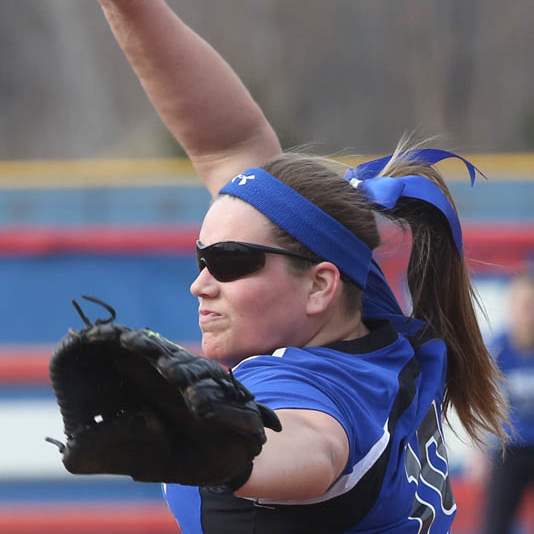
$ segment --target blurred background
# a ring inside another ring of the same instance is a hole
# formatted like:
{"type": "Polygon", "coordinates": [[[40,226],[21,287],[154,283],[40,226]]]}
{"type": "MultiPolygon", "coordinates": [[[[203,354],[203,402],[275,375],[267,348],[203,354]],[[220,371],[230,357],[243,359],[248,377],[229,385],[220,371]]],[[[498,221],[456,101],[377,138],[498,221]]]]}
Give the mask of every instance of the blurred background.
{"type": "MultiPolygon", "coordinates": [[[[177,531],[163,505],[158,486],[109,477],[71,477],[63,470],[57,449],[43,441],[45,436],[62,437],[62,424],[48,383],[47,364],[52,348],[69,328],[82,326],[69,300],[84,294],[95,295],[116,306],[120,323],[151,327],[194,349],[199,343],[195,302],[187,289],[195,273],[192,244],[209,201],[180,148],[163,128],[112,38],[96,0],[3,0],[0,4],[0,317],[0,533],[152,533],[177,531]]],[[[267,114],[286,147],[310,143],[320,153],[384,154],[390,151],[404,132],[416,132],[419,137],[438,136],[434,144],[466,154],[488,177],[472,189],[459,163],[441,165],[458,205],[474,280],[488,316],[480,321],[488,342],[506,326],[505,291],[511,276],[530,267],[534,258],[534,5],[531,0],[518,0],[511,5],[494,0],[406,0],[398,3],[385,0],[246,0],[171,0],[171,4],[187,23],[209,40],[236,69],[267,114]]],[[[450,432],[449,447],[459,510],[455,534],[477,534],[484,500],[487,458],[464,439],[450,432]]],[[[402,299],[404,254],[388,237],[380,256],[390,281],[402,299]]],[[[534,496],[530,492],[519,510],[516,534],[534,533],[534,496]]],[[[85,310],[94,318],[102,311],[88,303],[85,310]]]]}

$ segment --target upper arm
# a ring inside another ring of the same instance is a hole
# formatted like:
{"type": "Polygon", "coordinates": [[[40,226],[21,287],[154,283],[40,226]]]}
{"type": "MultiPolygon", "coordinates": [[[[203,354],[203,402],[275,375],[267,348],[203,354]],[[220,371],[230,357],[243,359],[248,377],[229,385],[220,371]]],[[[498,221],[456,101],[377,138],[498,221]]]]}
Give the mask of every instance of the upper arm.
{"type": "Polygon", "coordinates": [[[323,412],[311,410],[282,410],[287,419],[293,424],[298,424],[303,428],[307,429],[311,436],[315,438],[318,447],[328,460],[331,466],[333,480],[336,479],[341,473],[347,464],[349,452],[349,444],[346,432],[340,423],[333,417],[323,412]]]}
{"type": "Polygon", "coordinates": [[[322,495],[339,476],[347,464],[349,453],[349,445],[347,436],[342,426],[336,419],[325,413],[313,410],[285,409],[276,411],[281,421],[283,428],[282,432],[277,433],[267,429],[267,441],[261,453],[255,460],[252,474],[248,482],[235,493],[243,497],[260,497],[284,500],[289,499],[307,499],[322,495]]]}

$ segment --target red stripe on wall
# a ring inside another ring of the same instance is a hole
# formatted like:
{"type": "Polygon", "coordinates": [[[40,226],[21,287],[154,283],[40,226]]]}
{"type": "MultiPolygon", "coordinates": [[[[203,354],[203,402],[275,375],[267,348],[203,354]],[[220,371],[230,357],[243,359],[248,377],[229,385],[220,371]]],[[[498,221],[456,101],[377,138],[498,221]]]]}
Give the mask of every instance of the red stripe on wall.
{"type": "Polygon", "coordinates": [[[39,385],[49,383],[48,369],[49,353],[47,355],[26,357],[4,357],[0,358],[0,384],[19,385],[39,385]]]}
{"type": "Polygon", "coordinates": [[[192,253],[198,233],[198,227],[181,227],[115,227],[103,226],[85,227],[73,229],[51,228],[19,227],[0,230],[0,255],[13,255],[17,256],[36,255],[46,255],[60,253],[128,254],[151,253],[192,253]]]}
{"type": "MultiPolygon", "coordinates": [[[[116,227],[102,226],[84,227],[73,229],[21,227],[0,230],[0,255],[23,255],[52,254],[60,252],[77,252],[119,254],[126,253],[192,253],[198,233],[198,227],[194,226],[185,227],[181,225],[176,227],[163,226],[147,227],[116,227]]],[[[466,249],[471,255],[494,256],[496,252],[503,251],[503,247],[519,250],[534,250],[534,224],[465,224],[463,230],[466,249]]],[[[396,233],[387,231],[383,241],[390,241],[396,233]]]]}
{"type": "MultiPolygon", "coordinates": [[[[526,265],[534,259],[534,224],[505,224],[501,225],[471,224],[463,227],[464,253],[471,274],[487,274],[495,276],[508,276],[525,269],[526,265]]],[[[409,236],[401,235],[400,231],[390,227],[382,235],[382,245],[378,250],[377,258],[391,287],[402,304],[404,297],[400,289],[401,283],[404,279],[409,257],[409,236]]]]}
{"type": "MultiPolygon", "coordinates": [[[[53,351],[53,346],[44,346],[40,347],[0,347],[0,385],[30,386],[35,385],[44,385],[49,383],[49,373],[48,369],[49,361],[53,351]]],[[[180,344],[195,354],[200,354],[200,346],[194,344],[182,343],[180,344]]]]}
{"type": "Polygon", "coordinates": [[[41,385],[49,382],[48,373],[48,364],[53,348],[52,346],[44,345],[42,346],[4,346],[0,347],[0,384],[19,385],[41,385]]]}
{"type": "Polygon", "coordinates": [[[0,507],[0,532],[12,534],[34,534],[38,532],[46,534],[98,534],[102,533],[111,534],[179,534],[180,530],[171,515],[163,504],[151,505],[146,504],[114,505],[101,504],[77,506],[58,506],[54,505],[33,509],[29,506],[20,505],[7,508],[0,507]]]}
{"type": "Polygon", "coordinates": [[[508,224],[504,223],[499,225],[493,224],[467,224],[463,225],[463,230],[464,240],[469,244],[481,244],[487,241],[505,246],[510,245],[520,247],[534,247],[534,224],[530,223],[520,224],[508,224]]]}
{"type": "MultiPolygon", "coordinates": [[[[454,533],[464,533],[475,534],[480,531],[483,519],[485,496],[484,485],[468,479],[460,478],[455,478],[452,482],[453,493],[457,504],[457,512],[453,528],[454,533]]],[[[534,525],[534,490],[529,490],[524,496],[517,514],[518,526],[524,528],[525,534],[532,532],[532,525],[534,525]]]]}
{"type": "MultiPolygon", "coordinates": [[[[180,530],[163,502],[156,504],[116,504],[96,503],[80,505],[71,504],[38,506],[20,504],[0,507],[0,532],[12,534],[35,534],[35,532],[61,534],[111,534],[179,534],[180,530]]],[[[484,492],[482,486],[469,480],[455,478],[453,482],[453,491],[458,507],[456,518],[454,524],[454,531],[459,534],[474,534],[479,531],[482,519],[484,500],[484,492]]],[[[526,496],[518,513],[519,525],[529,532],[534,522],[534,492],[530,491],[526,496]]]]}

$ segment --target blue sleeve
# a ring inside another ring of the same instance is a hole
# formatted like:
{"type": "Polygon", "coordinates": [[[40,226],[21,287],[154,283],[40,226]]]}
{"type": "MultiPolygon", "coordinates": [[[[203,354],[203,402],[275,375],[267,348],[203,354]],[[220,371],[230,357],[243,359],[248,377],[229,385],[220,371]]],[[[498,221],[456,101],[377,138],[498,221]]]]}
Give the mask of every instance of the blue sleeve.
{"type": "Polygon", "coordinates": [[[366,386],[356,387],[357,373],[350,373],[351,384],[333,368],[325,369],[325,361],[321,362],[322,367],[316,368],[304,366],[301,361],[271,356],[258,356],[246,360],[235,368],[235,376],[254,393],[257,401],[273,409],[302,409],[319,411],[329,415],[338,421],[347,434],[350,448],[348,465],[352,465],[365,455],[384,433],[384,418],[369,408],[370,404],[361,395],[365,396],[366,386]]]}
{"type": "Polygon", "coordinates": [[[317,382],[310,373],[291,365],[280,365],[280,361],[275,356],[262,356],[249,359],[238,367],[235,372],[235,376],[248,388],[254,393],[257,401],[266,405],[272,409],[309,409],[324,412],[339,420],[343,420],[343,416],[331,397],[321,390],[317,382]]]}

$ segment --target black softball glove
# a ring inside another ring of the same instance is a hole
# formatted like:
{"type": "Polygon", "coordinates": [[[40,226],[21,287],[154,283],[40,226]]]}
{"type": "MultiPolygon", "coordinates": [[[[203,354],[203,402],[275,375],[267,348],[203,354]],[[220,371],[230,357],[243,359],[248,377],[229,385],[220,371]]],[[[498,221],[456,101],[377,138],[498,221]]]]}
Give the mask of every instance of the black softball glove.
{"type": "Polygon", "coordinates": [[[196,356],[148,329],[136,330],[113,324],[115,312],[111,307],[93,297],[83,297],[105,307],[111,314],[110,319],[90,322],[77,303],[72,301],[87,326],[79,331],[69,331],[55,351],[50,362],[50,377],[64,423],[67,444],[46,438],[59,447],[66,469],[73,474],[115,474],[131,476],[134,480],[148,482],[173,482],[190,485],[209,486],[225,486],[231,490],[239,488],[250,476],[253,458],[259,454],[266,440],[264,426],[280,432],[281,424],[273,411],[255,402],[252,394],[217,362],[196,356]]]}

